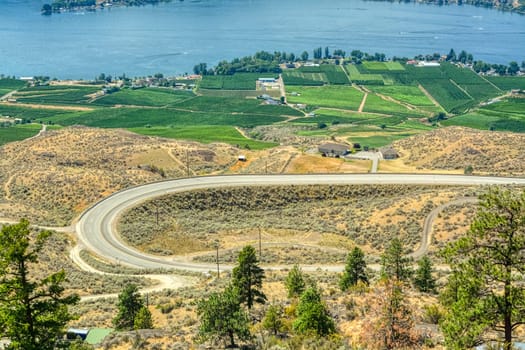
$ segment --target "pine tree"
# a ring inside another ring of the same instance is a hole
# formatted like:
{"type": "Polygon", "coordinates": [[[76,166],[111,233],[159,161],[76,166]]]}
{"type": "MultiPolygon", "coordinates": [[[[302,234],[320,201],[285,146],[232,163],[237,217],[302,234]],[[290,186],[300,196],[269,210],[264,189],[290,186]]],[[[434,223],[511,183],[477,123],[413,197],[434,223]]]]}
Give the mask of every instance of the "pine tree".
{"type": "Polygon", "coordinates": [[[435,284],[435,280],[431,273],[433,269],[431,260],[426,256],[418,261],[418,268],[415,272],[414,280],[414,284],[417,289],[422,292],[429,293],[434,293],[436,288],[435,284]]]}
{"type": "Polygon", "coordinates": [[[143,306],[137,313],[134,318],[134,329],[151,329],[153,328],[153,324],[152,315],[149,309],[145,306],[143,306]]]}
{"type": "Polygon", "coordinates": [[[407,281],[410,277],[412,273],[410,266],[411,259],[404,256],[404,252],[403,247],[401,242],[398,238],[394,238],[391,242],[384,253],[381,258],[381,274],[382,278],[391,279],[393,278],[399,281],[407,281]]]}
{"type": "Polygon", "coordinates": [[[37,233],[36,238],[32,237],[28,221],[24,219],[16,224],[3,226],[0,231],[0,306],[0,337],[6,337],[12,341],[8,349],[19,350],[53,350],[57,341],[63,336],[65,324],[74,318],[68,311],[68,306],[76,304],[79,300],[78,295],[63,296],[64,289],[62,285],[66,277],[64,271],[57,272],[39,280],[33,277],[33,272],[37,269],[38,255],[51,234],[50,230],[37,233]]]}
{"type": "Polygon", "coordinates": [[[113,319],[113,323],[117,330],[130,330],[134,329],[135,323],[135,317],[144,306],[142,298],[139,293],[137,286],[131,284],[127,284],[124,289],[118,296],[118,312],[117,316],[113,319]]]}
{"type": "Polygon", "coordinates": [[[348,254],[344,272],[340,280],[339,284],[342,291],[346,291],[349,287],[357,285],[358,281],[367,284],[368,284],[368,277],[366,271],[366,263],[364,259],[364,252],[357,246],[348,254]]]}
{"type": "Polygon", "coordinates": [[[441,325],[447,346],[454,349],[484,341],[483,337],[489,334],[493,337],[495,331],[505,350],[510,350],[516,329],[525,323],[525,286],[523,282],[525,278],[525,191],[520,192],[493,188],[480,199],[479,210],[466,235],[447,247],[444,254],[453,271],[442,298],[443,303],[448,311],[441,325]]]}
{"type": "Polygon", "coordinates": [[[324,336],[335,333],[335,325],[333,320],[329,315],[324,304],[322,303],[320,291],[313,287],[309,287],[301,296],[299,303],[296,310],[296,314],[297,318],[293,325],[294,330],[299,333],[307,333],[312,332],[319,336],[324,336]]]}
{"type": "Polygon", "coordinates": [[[402,288],[402,282],[395,279],[387,279],[380,282],[375,291],[373,298],[369,321],[365,323],[362,333],[363,342],[367,344],[367,349],[413,349],[418,347],[419,338],[415,330],[415,323],[411,312],[411,308],[406,301],[402,288]]]}
{"type": "Polygon", "coordinates": [[[229,340],[229,347],[235,347],[235,339],[236,337],[242,340],[250,339],[249,322],[248,316],[241,306],[241,302],[238,290],[234,286],[230,285],[221,293],[213,293],[206,299],[200,300],[197,306],[197,313],[200,319],[199,336],[201,341],[212,339],[217,340],[229,340]]]}
{"type": "Polygon", "coordinates": [[[255,302],[264,304],[266,300],[266,297],[262,290],[262,281],[264,278],[264,270],[258,266],[258,262],[255,249],[251,246],[245,246],[239,254],[238,261],[238,265],[232,270],[232,285],[238,289],[241,302],[246,304],[250,310],[255,302]]]}
{"type": "Polygon", "coordinates": [[[270,305],[266,313],[262,323],[263,328],[269,330],[276,336],[283,326],[282,318],[282,308],[278,305],[270,305]]]}
{"type": "Polygon", "coordinates": [[[287,290],[288,294],[288,298],[294,298],[298,297],[302,294],[305,289],[305,283],[302,272],[298,265],[294,265],[288,274],[285,282],[285,286],[287,290]]]}

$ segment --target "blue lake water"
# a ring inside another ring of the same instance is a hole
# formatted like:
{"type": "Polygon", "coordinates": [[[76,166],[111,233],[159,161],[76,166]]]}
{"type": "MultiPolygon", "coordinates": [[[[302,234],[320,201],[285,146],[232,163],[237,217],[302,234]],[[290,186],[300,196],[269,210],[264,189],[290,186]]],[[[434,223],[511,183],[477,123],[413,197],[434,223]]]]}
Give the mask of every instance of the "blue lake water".
{"type": "Polygon", "coordinates": [[[525,61],[525,16],[470,6],[439,6],[354,0],[334,0],[323,2],[316,0],[226,0],[176,1],[166,4],[136,8],[115,7],[94,12],[78,12],[40,16],[40,10],[45,0],[0,0],[0,74],[21,76],[44,75],[60,78],[93,78],[100,73],[116,75],[143,76],[161,72],[168,75],[191,73],[195,63],[206,62],[211,67],[221,60],[249,55],[261,50],[294,52],[297,56],[306,49],[312,57],[312,49],[320,46],[349,51],[356,49],[370,53],[381,52],[390,57],[394,55],[412,57],[418,54],[447,53],[452,47],[458,52],[462,49],[487,62],[507,64],[511,61],[525,61]]]}

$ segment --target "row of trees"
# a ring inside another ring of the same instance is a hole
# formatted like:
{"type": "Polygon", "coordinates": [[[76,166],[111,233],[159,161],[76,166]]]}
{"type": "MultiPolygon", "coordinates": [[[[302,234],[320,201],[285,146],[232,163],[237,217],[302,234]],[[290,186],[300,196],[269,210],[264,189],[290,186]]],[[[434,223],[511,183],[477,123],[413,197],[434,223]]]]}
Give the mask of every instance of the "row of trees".
{"type": "MultiPolygon", "coordinates": [[[[465,349],[495,340],[500,342],[503,350],[510,350],[517,331],[525,322],[525,218],[525,192],[492,189],[482,197],[479,211],[466,235],[442,251],[442,256],[451,267],[451,274],[439,296],[441,306],[433,309],[439,311],[440,326],[448,349],[465,349]]],[[[427,257],[420,258],[414,271],[412,260],[407,257],[400,240],[394,238],[381,256],[381,268],[379,279],[374,284],[371,308],[362,327],[361,340],[371,349],[417,348],[425,338],[415,330],[415,320],[406,297],[406,291],[411,285],[420,292],[435,294],[437,289],[431,260],[427,257]]],[[[255,249],[246,246],[239,256],[238,265],[233,271],[231,284],[224,292],[213,294],[199,303],[198,312],[201,319],[200,335],[202,340],[228,338],[230,345],[234,345],[236,337],[242,340],[250,340],[250,311],[254,303],[263,303],[267,300],[262,291],[263,270],[258,266],[255,249]]],[[[299,266],[294,266],[288,273],[285,282],[288,297],[292,300],[293,316],[279,304],[270,304],[261,323],[263,328],[276,335],[285,329],[292,330],[297,334],[308,334],[322,337],[336,332],[335,324],[323,300],[321,291],[315,284],[306,280],[299,266]],[[283,326],[290,323],[290,316],[294,317],[289,328],[283,326]]],[[[340,290],[350,293],[366,291],[373,277],[367,267],[364,252],[356,246],[348,255],[343,273],[339,281],[340,290]]]]}

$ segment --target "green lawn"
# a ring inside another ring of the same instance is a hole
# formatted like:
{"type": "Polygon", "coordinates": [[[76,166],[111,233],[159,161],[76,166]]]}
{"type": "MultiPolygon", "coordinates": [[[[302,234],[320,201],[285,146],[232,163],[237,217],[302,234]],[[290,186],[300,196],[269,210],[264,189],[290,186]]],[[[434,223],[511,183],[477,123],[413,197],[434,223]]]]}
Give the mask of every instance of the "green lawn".
{"type": "Polygon", "coordinates": [[[390,144],[395,141],[414,135],[414,133],[382,133],[378,135],[368,136],[352,136],[348,138],[348,142],[353,143],[359,143],[362,147],[367,146],[371,148],[379,148],[390,144]]]}
{"type": "Polygon", "coordinates": [[[301,103],[313,107],[329,107],[353,110],[357,110],[363,97],[363,93],[355,88],[348,86],[325,86],[321,87],[293,87],[290,91],[298,92],[299,96],[286,95],[289,103],[301,103]]]}
{"type": "Polygon", "coordinates": [[[39,131],[41,129],[41,125],[35,124],[25,124],[21,125],[15,125],[8,127],[0,127],[0,146],[11,142],[23,140],[36,135],[39,131]]]}
{"type": "Polygon", "coordinates": [[[150,106],[155,106],[159,107],[172,105],[174,104],[195,96],[192,92],[161,88],[146,88],[142,89],[124,89],[119,91],[102,97],[94,101],[93,104],[108,106],[121,105],[150,106]]]}
{"type": "Polygon", "coordinates": [[[129,130],[137,133],[146,135],[177,139],[191,140],[203,143],[212,143],[217,142],[226,143],[243,148],[247,148],[255,150],[265,149],[277,146],[279,144],[258,141],[246,138],[233,127],[227,126],[215,126],[200,125],[196,126],[183,126],[140,128],[130,128],[129,130]]]}

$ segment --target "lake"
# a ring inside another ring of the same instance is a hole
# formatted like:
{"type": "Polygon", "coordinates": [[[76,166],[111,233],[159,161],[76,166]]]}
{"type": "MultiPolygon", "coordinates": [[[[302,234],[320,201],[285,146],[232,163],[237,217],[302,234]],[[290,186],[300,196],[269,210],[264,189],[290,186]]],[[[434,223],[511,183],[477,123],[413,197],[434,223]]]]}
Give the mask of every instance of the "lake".
{"type": "Polygon", "coordinates": [[[324,2],[316,0],[219,0],[179,1],[153,6],[124,8],[119,7],[91,12],[76,12],[41,16],[40,9],[46,1],[36,0],[0,0],[0,74],[21,76],[46,75],[62,79],[93,78],[102,72],[113,75],[143,76],[161,72],[167,75],[191,73],[194,65],[202,61],[212,66],[222,60],[249,55],[261,50],[294,52],[297,56],[306,49],[312,58],[312,50],[319,46],[350,51],[356,49],[370,53],[381,52],[390,57],[394,55],[412,57],[418,54],[447,53],[453,47],[458,54],[462,49],[487,62],[507,64],[511,61],[525,61],[525,16],[470,6],[444,6],[352,0],[333,0],[324,2]]]}

